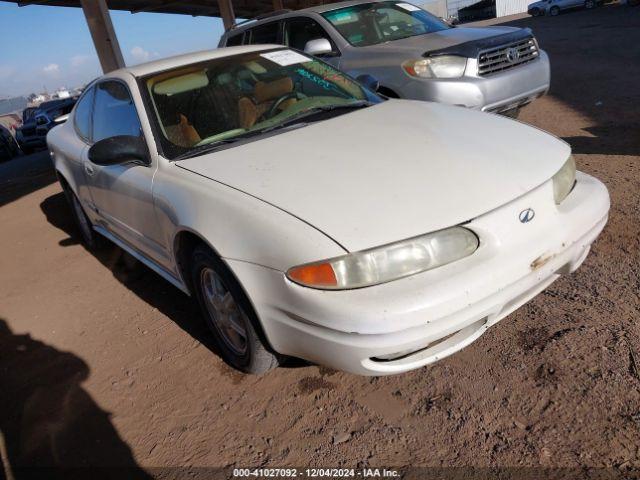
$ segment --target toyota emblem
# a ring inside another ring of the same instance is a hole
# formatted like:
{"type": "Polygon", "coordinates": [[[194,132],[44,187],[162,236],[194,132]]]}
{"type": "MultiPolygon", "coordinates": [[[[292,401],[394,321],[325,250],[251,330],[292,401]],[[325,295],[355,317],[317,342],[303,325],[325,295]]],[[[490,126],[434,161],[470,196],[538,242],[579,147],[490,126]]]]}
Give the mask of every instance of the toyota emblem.
{"type": "Polygon", "coordinates": [[[514,47],[508,49],[506,54],[507,60],[509,63],[513,63],[517,61],[520,57],[520,53],[518,49],[514,47]]]}

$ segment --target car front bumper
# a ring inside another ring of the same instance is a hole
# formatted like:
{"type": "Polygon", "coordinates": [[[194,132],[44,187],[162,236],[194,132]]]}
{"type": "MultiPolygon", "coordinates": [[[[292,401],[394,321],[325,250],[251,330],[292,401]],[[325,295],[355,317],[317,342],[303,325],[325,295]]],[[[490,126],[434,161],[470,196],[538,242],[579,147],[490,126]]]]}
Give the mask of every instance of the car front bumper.
{"type": "Polygon", "coordinates": [[[585,260],[591,245],[608,221],[609,197],[605,186],[593,177],[578,172],[575,189],[559,207],[554,204],[551,181],[508,204],[471,221],[466,226],[477,233],[481,240],[480,248],[470,257],[437,269],[374,287],[345,291],[324,291],[305,288],[288,281],[283,272],[235,260],[226,260],[245,288],[255,308],[271,346],[280,353],[362,375],[383,375],[399,373],[418,368],[457,352],[478,338],[490,327],[541,292],[561,275],[575,271],[585,260]],[[517,216],[526,208],[533,208],[537,216],[529,223],[521,224],[517,216]]]}
{"type": "MultiPolygon", "coordinates": [[[[547,53],[540,49],[540,56],[535,60],[503,72],[481,77],[470,73],[458,79],[438,79],[420,80],[412,79],[402,87],[401,96],[408,99],[424,100],[447,104],[456,105],[490,112],[499,113],[523,106],[543,95],[550,89],[550,65],[547,53]]],[[[477,60],[469,59],[467,66],[467,72],[477,72],[477,60]]]]}

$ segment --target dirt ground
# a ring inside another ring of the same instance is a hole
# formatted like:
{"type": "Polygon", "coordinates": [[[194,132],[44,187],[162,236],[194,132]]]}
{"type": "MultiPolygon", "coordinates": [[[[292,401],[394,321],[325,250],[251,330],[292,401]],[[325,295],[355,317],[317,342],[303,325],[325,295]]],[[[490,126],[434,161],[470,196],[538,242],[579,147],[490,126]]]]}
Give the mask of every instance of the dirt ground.
{"type": "MultiPolygon", "coordinates": [[[[157,470],[152,467],[364,466],[494,467],[566,467],[578,477],[583,474],[577,467],[608,468],[613,475],[640,467],[640,226],[640,8],[609,6],[592,11],[580,11],[553,18],[523,18],[509,24],[531,27],[551,57],[553,77],[551,93],[525,110],[520,119],[557,135],[572,144],[579,168],[602,179],[611,191],[612,207],[609,223],[581,270],[560,280],[526,306],[512,314],[463,351],[428,368],[393,377],[363,378],[297,362],[260,377],[244,376],[228,368],[213,351],[207,333],[189,299],[150,271],[126,268],[117,247],[95,256],[77,243],[68,208],[50,172],[46,152],[0,166],[0,426],[4,439],[0,454],[13,465],[128,466],[138,479],[149,474],[167,478],[182,470],[157,470]]],[[[455,471],[442,470],[440,479],[455,471]]]]}

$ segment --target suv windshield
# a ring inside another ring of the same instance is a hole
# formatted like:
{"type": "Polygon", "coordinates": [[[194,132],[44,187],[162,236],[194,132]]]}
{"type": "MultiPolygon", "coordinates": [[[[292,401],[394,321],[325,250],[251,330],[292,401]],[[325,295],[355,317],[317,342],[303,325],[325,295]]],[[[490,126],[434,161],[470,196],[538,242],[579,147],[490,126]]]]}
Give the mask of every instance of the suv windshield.
{"type": "Polygon", "coordinates": [[[288,49],[276,49],[220,58],[163,72],[142,79],[143,87],[149,94],[155,115],[151,115],[160,132],[160,140],[164,156],[170,159],[191,156],[221,144],[227,144],[274,130],[304,118],[305,123],[315,112],[356,108],[383,101],[380,97],[325,63],[288,49]]]}
{"type": "Polygon", "coordinates": [[[409,3],[388,1],[360,4],[323,13],[323,17],[330,22],[347,41],[354,46],[362,47],[384,43],[409,37],[431,33],[447,29],[451,27],[431,14],[409,3]]]}

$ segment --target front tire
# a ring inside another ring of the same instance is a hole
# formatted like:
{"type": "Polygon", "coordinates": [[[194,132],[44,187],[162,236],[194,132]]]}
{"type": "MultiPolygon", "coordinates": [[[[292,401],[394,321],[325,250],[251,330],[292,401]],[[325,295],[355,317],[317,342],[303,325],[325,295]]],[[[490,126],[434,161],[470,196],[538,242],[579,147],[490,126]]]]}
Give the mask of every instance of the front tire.
{"type": "Polygon", "coordinates": [[[558,7],[556,6],[553,7],[549,10],[551,16],[556,16],[558,15],[560,11],[558,7]]]}
{"type": "Polygon", "coordinates": [[[79,200],[73,191],[63,183],[62,186],[66,197],[71,207],[72,212],[82,243],[90,250],[99,250],[104,244],[104,239],[98,233],[93,230],[93,226],[90,220],[86,214],[79,200]]]}
{"type": "Polygon", "coordinates": [[[252,374],[262,374],[278,366],[278,355],[270,351],[259,327],[257,317],[238,282],[225,264],[209,249],[202,245],[195,248],[191,263],[191,281],[205,321],[215,340],[220,354],[228,364],[241,371],[252,374]]]}
{"type": "Polygon", "coordinates": [[[585,9],[591,9],[595,8],[596,5],[595,0],[586,0],[584,4],[585,9]]]}

